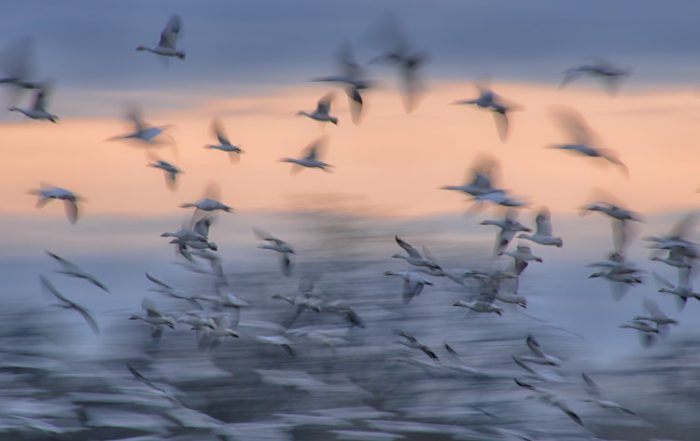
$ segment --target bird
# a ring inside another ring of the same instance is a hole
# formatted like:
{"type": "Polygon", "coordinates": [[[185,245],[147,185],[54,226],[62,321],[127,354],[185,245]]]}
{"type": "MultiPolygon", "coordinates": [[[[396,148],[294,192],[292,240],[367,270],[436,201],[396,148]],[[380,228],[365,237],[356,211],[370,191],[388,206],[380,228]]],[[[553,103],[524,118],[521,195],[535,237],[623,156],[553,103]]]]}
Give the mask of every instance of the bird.
{"type": "Polygon", "coordinates": [[[58,123],[58,116],[50,113],[46,109],[46,101],[49,91],[47,85],[43,85],[35,92],[34,101],[32,107],[28,109],[24,109],[14,106],[7,109],[10,111],[17,111],[32,119],[50,121],[54,123],[58,123]]]}
{"type": "Polygon", "coordinates": [[[47,255],[51,257],[61,265],[62,269],[60,270],[56,270],[56,272],[72,277],[84,279],[88,281],[99,288],[108,293],[110,292],[105,286],[105,285],[98,280],[92,275],[84,271],[74,264],[50,251],[45,251],[47,255]]]}
{"type": "Polygon", "coordinates": [[[639,338],[641,343],[643,347],[649,347],[653,345],[656,341],[659,330],[656,326],[652,326],[649,322],[642,320],[631,320],[631,321],[624,323],[619,326],[621,328],[627,328],[634,329],[638,331],[639,338]]]}
{"type": "Polygon", "coordinates": [[[563,242],[561,238],[552,235],[552,230],[551,217],[549,211],[545,207],[538,212],[535,220],[536,224],[536,230],[535,234],[520,233],[517,237],[520,239],[527,239],[539,244],[561,247],[563,246],[563,242]]]}
{"type": "Polygon", "coordinates": [[[34,39],[31,37],[22,37],[14,41],[5,49],[0,57],[0,85],[10,86],[12,95],[10,102],[15,104],[27,90],[42,89],[47,84],[44,82],[34,81],[31,79],[34,68],[34,39]]]}
{"type": "Polygon", "coordinates": [[[500,140],[505,141],[508,135],[509,124],[508,113],[514,110],[519,110],[521,107],[510,104],[506,104],[501,97],[485,86],[476,84],[480,95],[474,99],[454,101],[453,104],[460,105],[474,105],[482,109],[488,110],[492,112],[500,140]]]}
{"type": "Polygon", "coordinates": [[[489,302],[479,298],[468,303],[467,301],[459,300],[453,303],[453,306],[464,307],[472,311],[482,313],[494,313],[501,316],[503,312],[503,309],[489,302]]]}
{"type": "Polygon", "coordinates": [[[556,149],[574,152],[587,157],[603,159],[617,166],[626,177],[629,177],[629,172],[626,165],[621,161],[613,150],[595,147],[594,146],[597,142],[597,137],[587,125],[581,115],[570,109],[561,108],[555,111],[553,115],[565,133],[572,139],[572,143],[562,144],[554,144],[547,146],[547,148],[556,149]]]}
{"type": "Polygon", "coordinates": [[[439,270],[440,266],[431,258],[422,254],[415,248],[397,236],[395,236],[396,243],[408,254],[404,255],[396,253],[391,257],[403,259],[413,266],[424,267],[435,270],[439,270]]]}
{"type": "Polygon", "coordinates": [[[436,355],[434,351],[430,349],[427,345],[420,341],[414,336],[403,331],[397,331],[398,335],[404,338],[404,340],[398,342],[398,343],[411,348],[420,350],[433,359],[439,360],[438,356],[436,355]]]}
{"type": "Polygon", "coordinates": [[[78,202],[84,199],[83,198],[68,190],[60,187],[42,185],[43,188],[30,190],[29,193],[40,196],[36,206],[39,208],[43,207],[46,203],[53,199],[63,200],[66,214],[70,223],[75,224],[79,215],[78,202]]]}
{"type": "Polygon", "coordinates": [[[696,300],[700,300],[700,292],[694,292],[691,281],[693,273],[692,268],[680,268],[678,271],[678,281],[677,285],[673,285],[671,282],[654,272],[652,273],[656,281],[662,286],[658,290],[658,292],[672,295],[676,298],[678,310],[683,310],[689,298],[695,298],[696,300]]]}
{"type": "Polygon", "coordinates": [[[223,125],[220,120],[217,118],[212,121],[211,128],[212,132],[220,144],[211,144],[205,145],[205,148],[221,150],[229,153],[229,158],[230,162],[237,162],[240,154],[245,152],[239,147],[232,144],[231,143],[225,133],[223,125]]]}
{"type": "Polygon", "coordinates": [[[176,49],[176,42],[182,27],[182,23],[181,18],[177,15],[172,15],[161,32],[159,42],[157,46],[151,48],[146,46],[141,45],[136,48],[137,51],[147,51],[165,57],[176,57],[181,59],[185,59],[185,52],[176,49]]]}
{"type": "Polygon", "coordinates": [[[615,93],[622,79],[630,75],[630,70],[617,67],[608,62],[600,60],[592,64],[586,64],[568,69],[564,72],[564,76],[559,86],[562,89],[571,82],[585,75],[600,79],[607,90],[611,94],[615,93]]]}
{"type": "Polygon", "coordinates": [[[598,201],[581,207],[580,213],[582,216],[592,212],[599,212],[610,217],[611,221],[613,236],[613,244],[616,253],[623,255],[632,235],[629,222],[633,221],[638,222],[642,222],[640,216],[634,212],[617,204],[607,201],[598,201]]]}
{"type": "Polygon", "coordinates": [[[151,126],[144,120],[140,109],[136,104],[128,105],[127,114],[127,118],[133,125],[133,132],[124,135],[120,135],[108,138],[109,141],[122,140],[133,140],[138,142],[140,146],[149,147],[158,147],[165,144],[174,145],[171,138],[167,137],[164,132],[168,126],[151,126]]]}
{"type": "Polygon", "coordinates": [[[188,208],[193,207],[199,210],[210,212],[217,210],[220,210],[229,213],[231,213],[233,209],[231,207],[211,198],[203,198],[198,201],[190,203],[184,203],[179,206],[182,208],[188,208]]]}
{"type": "Polygon", "coordinates": [[[184,300],[191,304],[194,307],[200,310],[203,309],[197,300],[192,296],[171,286],[164,282],[156,278],[147,272],[145,274],[146,278],[155,285],[148,290],[151,291],[161,293],[175,299],[184,300]]]}
{"type": "Polygon", "coordinates": [[[403,288],[403,300],[404,304],[408,304],[415,297],[421,293],[426,285],[433,286],[432,282],[424,276],[416,272],[410,271],[401,272],[389,271],[385,271],[384,275],[391,276],[397,276],[402,277],[404,281],[403,288]]]}
{"type": "Polygon", "coordinates": [[[593,379],[585,373],[582,373],[581,376],[587,386],[587,391],[592,398],[585,399],[582,401],[594,403],[605,409],[611,409],[620,411],[636,417],[636,413],[621,405],[613,401],[606,398],[605,397],[601,389],[593,379]]]}
{"type": "Polygon", "coordinates": [[[537,364],[553,366],[559,366],[562,360],[554,356],[548,354],[544,352],[539,343],[531,334],[526,337],[526,343],[531,352],[534,356],[521,356],[520,360],[537,364]]]}
{"type": "Polygon", "coordinates": [[[320,122],[330,122],[337,126],[339,120],[335,117],[329,114],[332,100],[333,98],[333,92],[325,95],[318,101],[316,109],[310,113],[305,111],[301,111],[297,112],[297,115],[303,115],[320,122]]]}
{"type": "Polygon", "coordinates": [[[310,81],[317,82],[328,82],[337,83],[343,87],[348,97],[349,101],[351,116],[354,123],[357,124],[361,121],[364,101],[360,92],[373,86],[372,82],[365,78],[362,67],[357,63],[353,54],[352,48],[349,43],[344,43],[339,50],[336,57],[340,68],[340,74],[315,78],[310,81]]]}
{"type": "Polygon", "coordinates": [[[529,383],[515,379],[516,384],[519,386],[534,392],[534,394],[527,397],[529,399],[536,398],[550,405],[559,409],[575,422],[579,425],[583,426],[583,423],[580,417],[572,410],[571,410],[563,400],[552,392],[544,389],[538,388],[529,383]]]}
{"type": "Polygon", "coordinates": [[[665,334],[668,330],[670,325],[677,325],[678,321],[666,315],[661,309],[655,301],[645,297],[643,301],[643,305],[646,315],[641,315],[633,317],[633,320],[638,321],[646,321],[654,323],[660,334],[665,334]]]}
{"type": "Polygon", "coordinates": [[[288,162],[294,164],[291,171],[292,175],[297,173],[304,168],[318,168],[327,172],[332,172],[329,168],[333,166],[318,159],[320,153],[326,142],[326,138],[322,137],[313,142],[306,147],[302,153],[304,156],[301,158],[284,158],[279,161],[284,162],[288,162]]]}
{"type": "Polygon", "coordinates": [[[66,309],[72,309],[78,312],[83,318],[95,334],[99,334],[99,329],[97,323],[87,309],[76,303],[68,299],[59,292],[50,282],[45,276],[41,275],[39,276],[42,286],[59,300],[59,302],[56,306],[66,309]]]}
{"type": "Polygon", "coordinates": [[[658,250],[667,250],[676,252],[677,257],[683,256],[685,258],[692,260],[700,257],[700,252],[697,244],[693,243],[691,239],[695,225],[698,218],[698,212],[691,212],[685,216],[678,222],[677,222],[669,233],[663,236],[650,236],[645,239],[653,243],[649,247],[658,250]]]}
{"type": "Polygon", "coordinates": [[[177,176],[183,172],[181,170],[169,162],[161,159],[154,159],[155,162],[149,163],[147,166],[160,169],[164,171],[164,174],[166,185],[171,191],[175,191],[177,184],[177,176]]]}
{"type": "Polygon", "coordinates": [[[289,277],[291,274],[291,269],[292,265],[290,256],[296,253],[290,244],[278,238],[277,238],[258,228],[254,228],[253,231],[258,238],[269,243],[257,246],[259,248],[272,250],[280,253],[280,262],[283,275],[289,277]]]}
{"type": "Polygon", "coordinates": [[[405,112],[410,113],[416,108],[426,88],[421,77],[421,69],[430,58],[428,53],[415,49],[405,34],[394,16],[388,14],[378,25],[374,36],[375,44],[379,46],[381,53],[368,63],[372,64],[382,62],[394,65],[398,69],[399,87],[405,112]]]}
{"type": "Polygon", "coordinates": [[[533,231],[516,220],[516,212],[510,208],[505,214],[504,218],[500,220],[485,220],[479,223],[482,225],[493,225],[498,227],[499,231],[496,240],[494,250],[494,255],[498,255],[504,251],[517,232],[529,232],[533,231]]]}
{"type": "Polygon", "coordinates": [[[515,251],[504,251],[498,254],[501,255],[508,255],[514,259],[514,266],[515,274],[519,276],[525,269],[528,265],[530,261],[542,262],[544,260],[540,257],[532,254],[531,249],[528,245],[518,244],[515,251]]]}
{"type": "Polygon", "coordinates": [[[152,331],[151,336],[153,340],[157,340],[161,338],[164,325],[174,330],[174,319],[161,313],[156,307],[152,300],[148,298],[143,298],[141,305],[146,315],[138,314],[134,314],[129,317],[129,320],[141,320],[151,325],[152,331]]]}

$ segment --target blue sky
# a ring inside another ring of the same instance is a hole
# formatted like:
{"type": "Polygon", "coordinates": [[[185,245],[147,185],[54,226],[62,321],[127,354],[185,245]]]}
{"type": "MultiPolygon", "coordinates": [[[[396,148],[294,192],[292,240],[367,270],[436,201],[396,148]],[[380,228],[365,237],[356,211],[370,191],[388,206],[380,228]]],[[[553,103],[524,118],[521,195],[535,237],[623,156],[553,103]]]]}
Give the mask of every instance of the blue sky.
{"type": "Polygon", "coordinates": [[[333,69],[333,54],[342,42],[349,41],[358,48],[360,61],[374,55],[368,36],[386,14],[393,13],[416,47],[431,54],[428,72],[431,78],[488,78],[557,83],[563,70],[593,57],[601,57],[633,69],[635,83],[694,83],[700,76],[700,30],[697,26],[700,4],[687,0],[670,3],[653,1],[609,1],[568,2],[541,0],[525,2],[505,1],[359,1],[353,2],[289,1],[92,1],[75,0],[59,2],[13,2],[5,7],[0,22],[0,44],[28,34],[36,37],[39,76],[52,78],[61,86],[117,89],[225,85],[233,90],[243,84],[296,84],[333,69]],[[181,14],[185,27],[179,46],[187,52],[187,61],[172,60],[167,70],[155,56],[133,50],[140,44],[153,45],[171,13],[181,14]]]}

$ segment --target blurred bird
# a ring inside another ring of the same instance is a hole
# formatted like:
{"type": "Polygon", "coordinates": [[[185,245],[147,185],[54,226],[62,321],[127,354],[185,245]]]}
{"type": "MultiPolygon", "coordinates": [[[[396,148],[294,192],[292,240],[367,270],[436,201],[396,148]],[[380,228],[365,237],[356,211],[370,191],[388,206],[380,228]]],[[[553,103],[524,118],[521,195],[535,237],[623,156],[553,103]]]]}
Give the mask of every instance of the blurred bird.
{"type": "Polygon", "coordinates": [[[411,265],[419,267],[425,267],[432,269],[439,270],[440,266],[432,259],[422,254],[415,248],[397,236],[395,236],[395,241],[402,249],[406,251],[407,255],[398,254],[394,254],[392,258],[399,258],[405,260],[411,265]]]}
{"type": "Polygon", "coordinates": [[[651,248],[659,250],[668,250],[676,253],[677,258],[683,257],[692,260],[700,257],[700,253],[698,249],[698,245],[692,242],[691,237],[698,219],[698,212],[691,212],[679,221],[667,235],[663,236],[650,236],[645,239],[652,242],[651,248]]]}
{"type": "Polygon", "coordinates": [[[442,189],[457,191],[473,196],[477,196],[490,193],[498,190],[493,187],[494,175],[499,164],[494,160],[489,158],[481,159],[477,162],[477,164],[468,171],[465,180],[465,184],[461,185],[450,185],[439,187],[442,189]]]}
{"type": "Polygon", "coordinates": [[[56,272],[72,277],[84,279],[108,293],[110,292],[103,284],[92,275],[82,270],[78,266],[59,256],[49,251],[45,251],[46,253],[60,264],[62,268],[61,270],[56,270],[56,272]]]}
{"type": "Polygon", "coordinates": [[[518,358],[523,361],[543,365],[555,366],[559,367],[562,360],[557,357],[545,353],[537,340],[531,334],[526,337],[526,343],[532,354],[532,356],[522,356],[518,358]]]}
{"type": "Polygon", "coordinates": [[[304,156],[301,158],[284,158],[279,161],[284,162],[288,162],[294,164],[291,171],[292,174],[296,174],[304,168],[318,168],[327,172],[332,172],[328,169],[333,166],[318,159],[326,142],[326,138],[322,137],[308,145],[302,152],[304,156]]]}
{"type": "Polygon", "coordinates": [[[532,232],[530,228],[526,227],[516,220],[516,212],[510,208],[505,214],[504,218],[500,220],[485,220],[479,223],[482,225],[493,225],[498,227],[499,231],[496,240],[494,250],[494,256],[501,254],[506,248],[517,232],[532,232]]]}
{"type": "Polygon", "coordinates": [[[269,243],[260,246],[259,244],[258,248],[273,250],[280,253],[280,261],[282,272],[285,276],[289,277],[291,274],[291,270],[292,264],[290,255],[295,254],[294,250],[290,244],[280,239],[273,236],[258,228],[254,228],[253,231],[258,238],[269,243]]]}
{"type": "Polygon", "coordinates": [[[420,72],[421,67],[429,60],[429,55],[425,52],[415,50],[410,42],[400,27],[398,22],[393,15],[388,15],[382,20],[374,33],[374,40],[373,45],[379,47],[382,52],[369,63],[383,62],[393,64],[398,68],[399,78],[399,86],[405,111],[410,114],[416,107],[425,89],[420,72]]]}
{"type": "Polygon", "coordinates": [[[163,333],[163,327],[166,326],[174,330],[174,319],[161,313],[156,307],[152,300],[144,298],[141,303],[143,311],[147,313],[145,316],[141,314],[134,314],[129,317],[129,320],[141,320],[151,325],[152,330],[151,335],[152,339],[156,340],[160,339],[163,333]]]}
{"type": "Polygon", "coordinates": [[[487,301],[481,299],[477,299],[470,302],[459,300],[453,303],[453,306],[464,307],[472,311],[480,313],[494,313],[501,316],[503,312],[503,309],[487,301]]]}
{"type": "Polygon", "coordinates": [[[611,409],[621,411],[630,415],[636,416],[636,413],[605,397],[602,391],[595,381],[591,377],[584,373],[582,373],[582,378],[588,387],[587,392],[593,397],[582,401],[594,403],[605,409],[611,409]]]}
{"type": "Polygon", "coordinates": [[[663,285],[657,291],[675,296],[677,306],[679,311],[684,309],[686,303],[689,298],[694,298],[700,301],[700,292],[693,292],[692,281],[693,272],[691,268],[680,268],[678,271],[678,284],[674,286],[671,282],[654,272],[653,275],[658,284],[663,285]]]}
{"type": "Polygon", "coordinates": [[[439,359],[435,352],[430,349],[427,345],[420,341],[414,336],[402,331],[397,331],[398,335],[404,338],[404,340],[398,342],[398,343],[411,348],[420,350],[431,358],[437,360],[439,359]]]}
{"type": "Polygon", "coordinates": [[[158,147],[165,144],[175,146],[171,138],[167,137],[163,131],[169,126],[151,126],[143,120],[141,109],[135,104],[129,104],[127,111],[127,118],[132,124],[134,128],[132,133],[112,137],[108,139],[109,141],[118,140],[134,140],[138,142],[143,146],[148,147],[158,147]]]}
{"type": "Polygon", "coordinates": [[[572,410],[568,406],[563,400],[562,398],[550,391],[544,389],[538,388],[531,384],[515,379],[517,385],[526,389],[533,391],[535,395],[531,395],[525,398],[531,399],[533,398],[538,399],[550,405],[559,409],[575,422],[583,427],[583,423],[579,416],[572,410]]]}
{"type": "Polygon", "coordinates": [[[23,37],[10,43],[6,49],[0,55],[0,85],[4,85],[10,87],[10,103],[14,105],[27,90],[37,89],[41,89],[45,87],[45,83],[32,80],[34,68],[34,59],[35,55],[34,40],[32,37],[23,37]]]}
{"type": "Polygon", "coordinates": [[[599,212],[604,214],[611,218],[611,223],[613,235],[613,245],[616,253],[624,254],[633,234],[630,230],[629,221],[634,221],[641,222],[640,216],[636,213],[617,204],[605,201],[599,201],[581,207],[581,216],[591,212],[599,212]]]}
{"type": "Polygon", "coordinates": [[[181,31],[182,25],[181,18],[177,15],[172,15],[160,34],[160,40],[157,46],[150,48],[142,45],[136,48],[137,51],[148,51],[155,54],[166,57],[177,57],[181,59],[185,59],[185,52],[176,50],[176,43],[178,36],[181,31]]]}
{"type": "Polygon", "coordinates": [[[330,122],[337,126],[338,120],[336,117],[329,115],[331,103],[333,98],[333,92],[325,95],[318,101],[316,109],[310,113],[305,111],[301,111],[297,112],[297,115],[303,115],[320,122],[330,122]]]}
{"type": "Polygon", "coordinates": [[[63,296],[43,275],[40,275],[40,282],[45,289],[57,298],[59,302],[56,306],[66,309],[72,309],[78,312],[83,318],[93,331],[95,334],[99,334],[99,329],[97,323],[87,309],[63,296]]]}
{"type": "Polygon", "coordinates": [[[597,138],[590,128],[586,124],[581,115],[570,109],[563,108],[554,112],[553,115],[565,133],[572,139],[572,143],[566,144],[556,144],[548,146],[548,148],[570,151],[577,153],[584,156],[603,159],[619,167],[625,176],[629,178],[629,172],[626,166],[617,156],[613,150],[594,147],[597,138]]]}
{"type": "Polygon", "coordinates": [[[157,168],[163,170],[165,179],[166,185],[171,191],[175,190],[177,186],[177,177],[183,171],[178,168],[169,162],[161,159],[157,159],[154,157],[154,162],[148,164],[149,167],[157,168]]]}
{"type": "Polygon", "coordinates": [[[536,230],[535,234],[530,234],[522,233],[518,235],[518,238],[523,239],[527,239],[542,245],[553,245],[559,247],[563,247],[563,242],[561,238],[553,236],[552,231],[551,217],[548,209],[544,208],[538,212],[535,220],[536,222],[536,230]]]}
{"type": "Polygon", "coordinates": [[[42,185],[43,188],[30,190],[29,193],[40,196],[36,207],[41,208],[52,199],[64,200],[64,207],[69,221],[73,224],[75,224],[78,218],[79,213],[78,206],[78,201],[82,200],[83,198],[76,195],[72,192],[63,188],[50,186],[42,185]]]}
{"type": "Polygon", "coordinates": [[[595,64],[586,64],[568,69],[564,72],[564,76],[558,88],[563,88],[571,82],[585,75],[600,79],[610,95],[615,93],[618,88],[621,81],[630,75],[630,70],[617,67],[608,62],[599,59],[595,64]]]}
{"type": "Polygon", "coordinates": [[[184,292],[174,288],[166,283],[158,279],[146,272],[145,277],[155,285],[151,287],[150,286],[149,291],[161,293],[175,299],[184,300],[191,304],[194,307],[200,310],[204,309],[202,307],[193,296],[189,295],[184,292]]]}
{"type": "Polygon", "coordinates": [[[8,109],[10,111],[17,111],[32,119],[41,120],[47,120],[57,124],[58,116],[50,113],[46,110],[46,101],[48,93],[49,93],[48,86],[44,84],[35,89],[38,89],[34,97],[34,101],[31,108],[27,109],[24,109],[13,106],[8,109]]]}
{"type": "Polygon", "coordinates": [[[384,275],[393,276],[398,276],[404,279],[403,288],[403,300],[404,304],[408,304],[415,297],[421,293],[426,285],[432,286],[434,284],[428,279],[419,273],[411,271],[399,272],[389,271],[385,271],[384,275]]]}
{"type": "Polygon", "coordinates": [[[213,145],[211,144],[205,145],[205,148],[221,150],[229,153],[230,162],[238,162],[240,153],[241,154],[245,152],[239,147],[232,144],[231,143],[225,133],[223,125],[220,120],[217,118],[212,121],[211,128],[212,132],[217,139],[219,143],[218,145],[213,145]]]}
{"type": "Polygon", "coordinates": [[[659,332],[658,328],[649,324],[649,322],[642,320],[634,320],[624,323],[619,326],[621,328],[625,328],[634,329],[638,331],[639,338],[641,343],[643,347],[650,347],[656,342],[657,336],[659,332]]]}
{"type": "Polygon", "coordinates": [[[515,110],[520,110],[520,107],[512,104],[508,104],[499,96],[485,86],[476,84],[479,92],[479,97],[474,99],[454,101],[453,104],[460,104],[475,105],[481,109],[490,110],[493,114],[500,140],[505,141],[508,135],[509,122],[508,117],[508,112],[515,110]]]}
{"type": "Polygon", "coordinates": [[[519,276],[524,270],[528,265],[529,262],[532,261],[542,262],[543,258],[533,255],[529,246],[518,244],[515,251],[505,251],[498,254],[501,255],[508,255],[514,259],[514,266],[515,274],[519,276]]]}
{"type": "Polygon", "coordinates": [[[190,203],[184,203],[179,206],[182,208],[188,208],[193,207],[199,210],[210,212],[217,210],[223,211],[228,213],[232,213],[232,207],[224,204],[216,200],[208,198],[203,198],[198,201],[190,203]]]}
{"type": "Polygon", "coordinates": [[[352,120],[356,125],[361,121],[363,109],[363,99],[360,92],[373,86],[371,82],[365,78],[363,68],[356,61],[351,47],[349,43],[344,43],[338,52],[337,59],[340,69],[340,73],[332,76],[314,78],[312,81],[317,82],[328,82],[337,83],[343,87],[349,99],[349,104],[352,120]]]}
{"type": "Polygon", "coordinates": [[[647,314],[633,317],[633,320],[638,321],[646,321],[654,323],[660,334],[667,334],[670,325],[677,325],[678,321],[666,315],[654,301],[645,297],[643,301],[643,305],[644,309],[647,314]]]}

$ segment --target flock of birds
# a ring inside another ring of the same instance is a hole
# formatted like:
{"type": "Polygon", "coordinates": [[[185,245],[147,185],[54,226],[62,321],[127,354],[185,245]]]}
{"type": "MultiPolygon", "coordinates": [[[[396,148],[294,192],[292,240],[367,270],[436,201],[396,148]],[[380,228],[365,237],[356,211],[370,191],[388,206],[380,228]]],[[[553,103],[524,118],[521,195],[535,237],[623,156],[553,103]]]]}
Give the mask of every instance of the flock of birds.
{"type": "MultiPolygon", "coordinates": [[[[315,288],[319,278],[301,275],[297,291],[290,295],[275,294],[271,298],[290,307],[282,323],[246,320],[247,310],[256,306],[235,295],[216,243],[211,240],[210,233],[217,212],[232,213],[234,208],[222,202],[216,185],[209,185],[202,199],[180,205],[194,213],[181,229],[161,234],[173,244],[183,266],[204,275],[215,292],[186,292],[146,272],[151,290],[181,305],[178,313],[161,310],[151,298],[144,298],[141,312],[133,312],[128,318],[148,325],[154,345],[168,332],[184,326],[193,331],[198,349],[212,355],[227,339],[248,340],[253,344],[274,349],[291,360],[299,356],[299,345],[315,342],[338,351],[353,340],[352,334],[372,325],[371,313],[367,318],[347,299],[330,299],[315,288]],[[302,322],[333,323],[333,327],[297,325],[302,322]]],[[[532,227],[518,221],[518,209],[530,204],[496,185],[496,160],[481,160],[470,170],[465,184],[442,187],[469,196],[477,209],[485,203],[504,208],[504,218],[484,220],[479,224],[498,228],[490,267],[483,269],[447,268],[425,247],[421,250],[396,235],[394,240],[403,253],[392,256],[406,262],[404,271],[388,270],[383,274],[402,279],[402,287],[391,285],[406,309],[423,291],[440,290],[438,280],[444,280],[461,294],[450,306],[467,309],[467,316],[505,315],[527,308],[527,296],[519,290],[519,281],[530,262],[544,262],[529,245],[564,248],[564,239],[554,234],[552,218],[546,207],[537,211],[532,227]],[[503,266],[501,256],[511,259],[503,266]]],[[[337,439],[389,440],[403,438],[411,429],[373,416],[353,417],[351,408],[331,414],[286,415],[275,421],[246,426],[220,421],[188,405],[173,387],[150,378],[129,362],[124,369],[159,401],[160,408],[146,406],[171,430],[128,439],[159,439],[186,434],[216,436],[222,439],[289,439],[292,428],[303,426],[328,427],[337,439]],[[350,422],[363,417],[366,428],[354,431],[350,422]]],[[[558,384],[550,372],[539,368],[559,369],[565,360],[546,351],[532,334],[524,336],[528,353],[511,356],[514,365],[503,374],[475,368],[460,361],[461,355],[445,341],[444,354],[404,330],[395,330],[396,345],[426,357],[408,356],[410,363],[434,374],[476,378],[512,378],[514,391],[518,387],[531,391],[532,397],[560,411],[584,430],[571,439],[595,439],[585,419],[557,392],[547,388],[558,384]]],[[[617,301],[630,288],[644,283],[643,271],[628,259],[627,250],[635,234],[631,224],[643,221],[640,215],[611,200],[602,200],[581,207],[582,214],[598,212],[612,219],[612,248],[605,260],[589,264],[595,271],[589,277],[608,280],[617,301]]],[[[698,244],[693,242],[693,230],[697,215],[691,212],[666,235],[647,237],[653,252],[651,260],[671,267],[679,273],[675,284],[654,273],[659,293],[675,296],[680,311],[689,299],[700,300],[700,293],[693,291],[692,281],[699,254],[698,244]]],[[[385,26],[391,42],[373,61],[396,65],[406,112],[414,109],[423,90],[420,70],[429,57],[411,46],[393,24],[385,26]]],[[[568,109],[555,113],[570,138],[569,143],[550,147],[610,162],[627,175],[627,168],[614,152],[597,147],[595,137],[580,115],[568,109]]],[[[147,165],[163,170],[168,188],[175,191],[180,168],[150,153],[151,148],[169,143],[165,127],[151,126],[135,107],[128,112],[134,131],[111,139],[135,141],[147,149],[153,161],[147,165]]],[[[358,124],[363,116],[363,91],[373,86],[347,44],[340,52],[341,73],[313,80],[340,85],[348,96],[353,121],[358,124]]],[[[48,111],[49,82],[32,82],[27,76],[29,68],[17,55],[0,83],[17,91],[33,90],[35,100],[30,108],[10,107],[32,119],[58,122],[58,117],[48,111]]],[[[637,331],[645,347],[654,343],[679,322],[665,314],[652,298],[643,299],[644,313],[619,326],[637,331]]],[[[497,425],[498,417],[492,415],[495,423],[477,430],[433,427],[434,433],[461,439],[516,440],[550,439],[545,430],[513,430],[497,425]]],[[[57,437],[96,427],[88,412],[82,410],[81,427],[62,428],[55,422],[63,420],[49,415],[18,416],[6,426],[23,433],[40,433],[57,437]]],[[[520,109],[480,83],[479,97],[455,102],[460,105],[471,105],[493,113],[500,140],[508,138],[509,113],[520,109]]],[[[566,70],[562,87],[584,75],[597,77],[611,93],[630,72],[601,61],[566,70]]],[[[277,253],[282,277],[289,278],[299,273],[295,261],[298,257],[293,245],[257,227],[253,232],[261,242],[259,248],[277,253]]],[[[177,48],[177,39],[182,27],[181,19],[174,15],[167,23],[156,46],[136,48],[163,57],[185,59],[185,52],[177,48]]],[[[51,185],[29,191],[39,197],[38,207],[54,199],[64,201],[69,222],[78,221],[81,197],[69,190],[51,185]]],[[[89,309],[63,295],[46,275],[39,276],[41,286],[57,300],[56,306],[76,312],[96,335],[101,333],[98,321],[89,309]]],[[[606,397],[595,381],[586,373],[580,374],[588,396],[583,400],[642,421],[640,414],[606,397]]],[[[325,137],[310,144],[298,158],[281,158],[292,165],[292,174],[309,167],[331,172],[333,166],[320,160],[325,137]]],[[[257,369],[264,382],[309,390],[319,386],[301,372],[257,369]]],[[[60,267],[56,273],[86,281],[108,294],[112,291],[94,275],[56,253],[46,252],[60,267]]],[[[204,147],[226,152],[233,163],[245,152],[229,140],[222,122],[214,118],[211,129],[218,142],[204,147]]],[[[320,98],[315,109],[298,114],[323,123],[339,124],[338,117],[331,114],[332,93],[320,98]]]]}

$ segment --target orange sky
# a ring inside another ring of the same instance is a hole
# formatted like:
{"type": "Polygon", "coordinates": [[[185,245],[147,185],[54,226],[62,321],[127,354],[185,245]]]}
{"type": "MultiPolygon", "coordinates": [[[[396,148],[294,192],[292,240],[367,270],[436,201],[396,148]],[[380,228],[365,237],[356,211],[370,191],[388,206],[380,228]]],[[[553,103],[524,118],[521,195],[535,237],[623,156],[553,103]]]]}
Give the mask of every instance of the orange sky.
{"type": "Polygon", "coordinates": [[[173,124],[170,133],[178,143],[178,158],[167,148],[155,152],[185,170],[177,193],[166,190],[161,171],[147,167],[145,153],[125,143],[105,140],[129,130],[125,122],[111,119],[63,119],[57,124],[20,120],[0,125],[4,149],[0,193],[0,213],[63,215],[61,204],[49,204],[38,212],[27,190],[46,182],[70,189],[86,198],[82,213],[120,213],[130,215],[159,215],[185,212],[177,205],[198,199],[209,181],[216,181],[222,189],[222,201],[242,211],[294,209],[305,194],[334,194],[351,196],[353,203],[374,214],[417,215],[464,210],[463,196],[437,188],[446,184],[462,184],[467,169],[478,155],[489,154],[501,160],[500,185],[533,202],[535,207],[546,205],[554,212],[570,212],[593,197],[595,188],[614,194],[630,208],[645,213],[700,206],[700,125],[700,101],[694,91],[665,89],[627,92],[611,97],[594,88],[574,88],[561,91],[545,85],[492,83],[494,91],[525,108],[511,117],[511,135],[506,143],[499,142],[492,115],[473,107],[449,105],[457,99],[473,98],[476,93],[474,86],[465,82],[434,84],[414,113],[404,114],[399,96],[392,90],[376,90],[366,93],[367,112],[361,126],[352,125],[347,109],[347,98],[338,92],[331,113],[339,116],[340,125],[323,127],[310,119],[294,115],[299,110],[311,110],[327,89],[316,85],[276,90],[267,95],[223,98],[213,100],[195,99],[188,109],[156,113],[145,110],[146,120],[155,125],[173,124]],[[613,166],[602,167],[594,160],[543,148],[548,144],[568,141],[549,117],[550,107],[567,105],[582,113],[591,127],[600,135],[605,147],[615,150],[631,171],[629,180],[613,166]],[[336,166],[332,174],[310,169],[292,177],[289,165],[277,161],[284,156],[297,156],[306,145],[324,133],[330,138],[323,160],[336,166]],[[213,116],[222,118],[231,141],[246,150],[238,164],[230,164],[225,153],[202,148],[214,140],[208,130],[213,116]]]}

